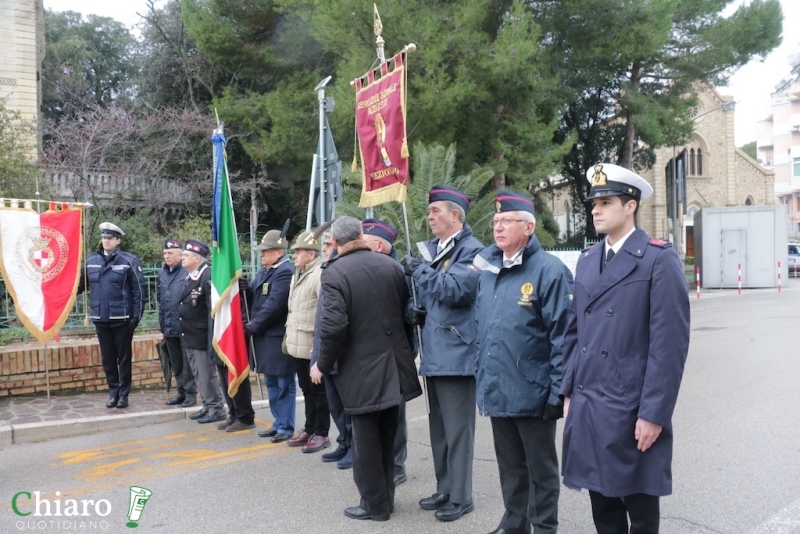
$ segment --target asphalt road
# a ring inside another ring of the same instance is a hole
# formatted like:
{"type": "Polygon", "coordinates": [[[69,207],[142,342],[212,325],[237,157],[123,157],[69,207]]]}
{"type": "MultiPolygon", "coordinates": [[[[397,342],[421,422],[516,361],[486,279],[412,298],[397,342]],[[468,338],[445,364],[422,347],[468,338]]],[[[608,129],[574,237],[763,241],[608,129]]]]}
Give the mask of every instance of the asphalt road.
{"type": "MultiPolygon", "coordinates": [[[[141,486],[153,492],[144,507],[136,531],[172,533],[360,533],[489,532],[496,527],[503,510],[489,420],[478,416],[474,468],[475,511],[452,523],[440,523],[416,504],[435,490],[424,400],[418,399],[408,404],[409,433],[408,482],[397,488],[395,512],[388,523],[359,522],[344,517],[341,510],[359,502],[351,473],[321,462],[318,454],[309,454],[257,437],[255,431],[231,434],[186,420],[33,444],[12,445],[0,450],[0,532],[127,532],[130,486],[141,486]],[[36,517],[36,495],[50,502],[51,515],[59,505],[62,516],[45,516],[47,506],[42,502],[36,517]],[[17,511],[32,514],[20,517],[11,508],[15,494],[17,511]]],[[[698,302],[692,297],[692,333],[690,353],[674,421],[675,432],[674,495],[662,500],[662,533],[800,533],[800,364],[797,329],[800,312],[800,281],[781,291],[705,292],[698,302]]],[[[587,494],[562,489],[559,514],[563,534],[593,532],[587,494]]],[[[258,410],[259,429],[269,425],[269,410],[258,410]]],[[[298,405],[298,419],[302,419],[302,405],[298,405]]]]}

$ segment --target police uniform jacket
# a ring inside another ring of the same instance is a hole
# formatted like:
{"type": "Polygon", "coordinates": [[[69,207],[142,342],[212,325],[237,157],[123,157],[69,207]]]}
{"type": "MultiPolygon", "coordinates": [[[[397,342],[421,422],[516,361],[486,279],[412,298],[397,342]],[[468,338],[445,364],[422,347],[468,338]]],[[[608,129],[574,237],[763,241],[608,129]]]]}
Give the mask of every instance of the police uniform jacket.
{"type": "Polygon", "coordinates": [[[476,369],[476,330],[473,310],[478,284],[479,273],[471,267],[475,256],[485,248],[473,235],[471,228],[467,224],[441,253],[437,254],[438,238],[428,241],[425,245],[433,259],[431,263],[423,263],[413,272],[412,277],[418,288],[418,305],[426,309],[427,313],[422,330],[423,350],[419,373],[424,376],[474,376],[476,369]]]}
{"type": "Polygon", "coordinates": [[[157,293],[159,308],[159,324],[162,334],[166,337],[181,337],[180,320],[178,310],[184,283],[188,273],[180,263],[172,268],[165,264],[159,272],[157,293]]]}
{"type": "Polygon", "coordinates": [[[274,375],[287,375],[295,372],[296,368],[293,358],[282,351],[282,343],[286,330],[285,326],[288,312],[288,299],[292,276],[294,271],[288,256],[284,255],[276,264],[269,268],[263,268],[257,272],[250,286],[248,297],[250,305],[250,325],[254,333],[253,338],[256,369],[259,373],[274,375]]]}
{"type": "Polygon", "coordinates": [[[210,313],[211,307],[211,269],[207,263],[203,263],[197,270],[189,274],[184,281],[180,294],[179,311],[181,343],[183,347],[195,349],[206,349],[210,356],[215,352],[211,345],[211,338],[212,334],[210,313]]]}
{"type": "Polygon", "coordinates": [[[355,240],[339,248],[338,256],[329,262],[322,273],[322,298],[324,303],[321,309],[318,369],[325,374],[329,374],[334,364],[338,363],[341,398],[346,412],[352,416],[379,411],[400,405],[401,399],[410,400],[422,394],[412,351],[406,334],[403,313],[409,290],[402,269],[397,262],[386,255],[373,252],[365,241],[355,240]]]}
{"type": "Polygon", "coordinates": [[[686,280],[678,256],[668,243],[650,239],[642,229],[636,229],[601,272],[605,246],[596,245],[583,252],[577,265],[574,303],[571,311],[565,345],[564,376],[561,393],[572,398],[564,431],[562,466],[565,485],[572,488],[585,488],[612,497],[642,493],[656,496],[669,495],[672,489],[671,467],[673,440],[671,423],[688,349],[690,319],[686,280]],[[634,434],[637,417],[662,426],[663,430],[651,448],[643,453],[638,450],[634,434]]]}
{"type": "Polygon", "coordinates": [[[113,254],[105,255],[101,249],[90,256],[85,263],[86,278],[89,290],[89,318],[96,322],[124,324],[131,319],[140,320],[144,312],[145,292],[144,278],[139,259],[134,255],[118,249],[113,254]]]}
{"type": "Polygon", "coordinates": [[[559,394],[562,376],[562,346],[573,289],[573,279],[571,273],[559,259],[543,251],[536,236],[532,236],[515,263],[503,268],[503,252],[494,244],[476,257],[474,265],[481,271],[479,280],[476,315],[478,327],[477,402],[480,414],[493,417],[542,417],[546,404],[561,405],[559,394]]]}

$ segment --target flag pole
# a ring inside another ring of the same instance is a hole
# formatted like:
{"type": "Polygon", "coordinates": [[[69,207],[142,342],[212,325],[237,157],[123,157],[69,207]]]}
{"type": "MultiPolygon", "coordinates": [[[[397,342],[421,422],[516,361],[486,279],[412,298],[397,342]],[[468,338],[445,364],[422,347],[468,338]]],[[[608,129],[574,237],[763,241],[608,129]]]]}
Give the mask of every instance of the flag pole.
{"type": "MultiPolygon", "coordinates": [[[[49,364],[48,345],[46,341],[44,344],[44,360],[45,368],[46,388],[47,400],[49,406],[51,399],[50,383],[49,368],[49,364]]],[[[37,215],[41,216],[41,208],[38,171],[35,175],[35,198],[37,215]]]]}
{"type": "MultiPolygon", "coordinates": [[[[376,4],[373,4],[374,10],[374,21],[373,28],[376,39],[376,54],[379,61],[378,70],[382,64],[386,63],[384,47],[385,42],[381,35],[383,27],[376,4]]],[[[406,245],[406,253],[411,255],[411,241],[406,202],[402,200],[401,204],[406,245]]],[[[421,329],[419,325],[415,325],[415,329],[417,341],[419,357],[421,362],[423,349],[422,342],[421,329]]],[[[430,415],[430,409],[427,390],[427,384],[426,377],[423,375],[423,390],[426,407],[426,412],[430,415]]],[[[414,307],[418,306],[416,283],[410,276],[412,299],[414,307]]],[[[401,54],[416,51],[416,45],[412,43],[407,45],[402,49],[401,54]]],[[[366,217],[370,218],[374,217],[372,207],[366,209],[366,217]]]]}

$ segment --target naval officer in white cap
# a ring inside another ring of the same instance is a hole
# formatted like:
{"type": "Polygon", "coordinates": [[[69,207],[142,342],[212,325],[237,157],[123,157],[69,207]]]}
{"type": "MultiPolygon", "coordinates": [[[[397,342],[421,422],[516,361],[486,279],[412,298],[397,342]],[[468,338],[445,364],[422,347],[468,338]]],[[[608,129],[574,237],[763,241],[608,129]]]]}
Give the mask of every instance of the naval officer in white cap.
{"type": "Polygon", "coordinates": [[[592,185],[586,202],[591,204],[595,229],[606,236],[603,241],[583,251],[576,267],[575,290],[564,345],[563,387],[565,421],[562,462],[563,482],[568,488],[589,490],[594,522],[598,533],[625,534],[631,533],[656,533],[659,529],[659,497],[671,494],[673,437],[671,419],[679,391],[689,344],[689,313],[688,288],[680,258],[668,242],[652,238],[634,225],[640,202],[653,194],[653,188],[640,175],[614,164],[596,164],[585,174],[592,185]]]}

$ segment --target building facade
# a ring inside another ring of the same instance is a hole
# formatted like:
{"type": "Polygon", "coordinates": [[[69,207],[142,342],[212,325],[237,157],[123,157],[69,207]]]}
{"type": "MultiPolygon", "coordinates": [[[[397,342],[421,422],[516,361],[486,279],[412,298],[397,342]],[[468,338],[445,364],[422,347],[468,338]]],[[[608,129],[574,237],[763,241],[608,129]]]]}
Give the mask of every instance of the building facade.
{"type": "Polygon", "coordinates": [[[41,107],[41,80],[40,71],[45,52],[44,33],[44,15],[43,0],[0,0],[0,98],[4,99],[6,107],[20,112],[22,120],[36,125],[36,138],[31,144],[38,149],[31,154],[32,159],[38,161],[38,153],[41,146],[41,124],[39,111],[41,107]]]}
{"type": "MultiPolygon", "coordinates": [[[[652,236],[671,241],[681,255],[693,256],[693,217],[702,207],[714,207],[775,204],[773,193],[775,174],[750,157],[734,144],[734,118],[732,97],[722,95],[712,87],[704,86],[698,94],[698,103],[693,112],[695,130],[689,142],[681,146],[655,149],[655,163],[652,168],[639,172],[653,187],[654,195],[641,204],[637,224],[652,236]],[[685,202],[668,180],[672,160],[678,158],[685,151],[685,202]],[[671,198],[676,198],[676,218],[670,214],[671,198]]],[[[573,201],[564,189],[555,188],[551,194],[551,205],[564,237],[580,223],[580,215],[573,215],[573,201]]]]}
{"type": "Polygon", "coordinates": [[[795,239],[800,238],[800,48],[789,59],[792,69],[791,74],[777,85],[771,97],[770,111],[766,117],[757,123],[757,158],[774,171],[775,177],[774,191],[775,203],[787,205],[787,235],[795,239]]]}

